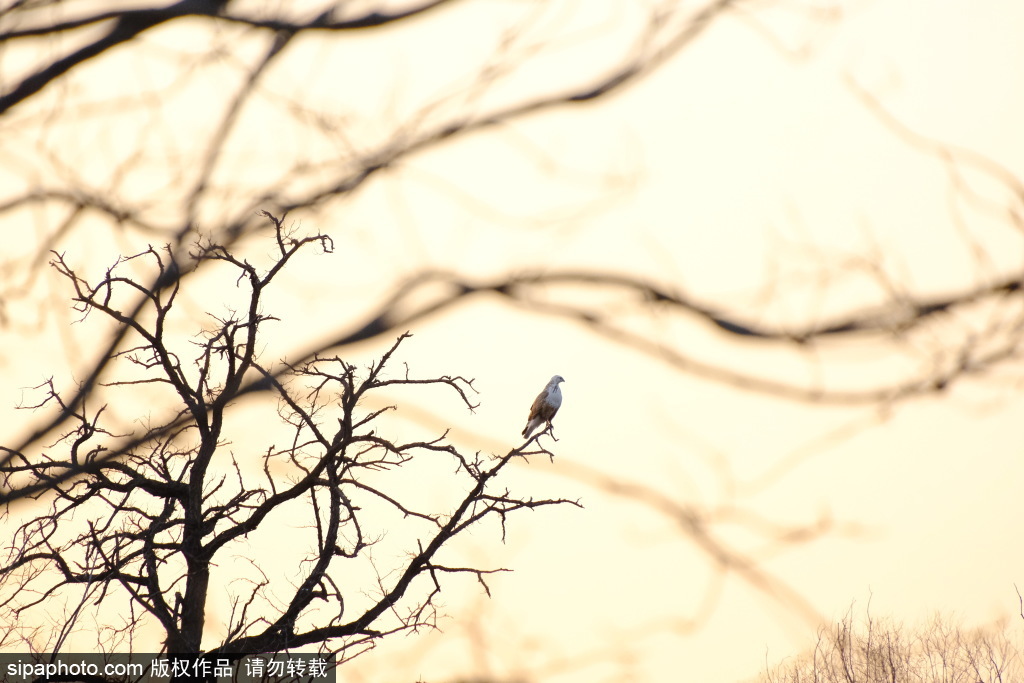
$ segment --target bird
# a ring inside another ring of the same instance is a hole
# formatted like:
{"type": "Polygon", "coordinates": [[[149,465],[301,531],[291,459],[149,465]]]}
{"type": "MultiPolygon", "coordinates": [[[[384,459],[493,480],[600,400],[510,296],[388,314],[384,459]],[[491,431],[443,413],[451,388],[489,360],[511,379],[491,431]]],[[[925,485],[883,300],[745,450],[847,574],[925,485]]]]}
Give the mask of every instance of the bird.
{"type": "Polygon", "coordinates": [[[523,431],[523,438],[529,438],[535,429],[545,422],[550,426],[562,402],[562,395],[558,385],[566,380],[559,375],[554,375],[533,402],[529,415],[527,424],[523,431]]]}

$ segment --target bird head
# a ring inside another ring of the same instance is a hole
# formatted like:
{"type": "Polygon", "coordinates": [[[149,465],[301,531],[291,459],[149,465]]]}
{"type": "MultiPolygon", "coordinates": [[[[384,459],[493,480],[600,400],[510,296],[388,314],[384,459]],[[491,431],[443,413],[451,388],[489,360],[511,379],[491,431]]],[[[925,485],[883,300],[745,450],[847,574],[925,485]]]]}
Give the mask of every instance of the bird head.
{"type": "Polygon", "coordinates": [[[560,383],[565,381],[564,378],[559,375],[554,375],[556,376],[553,376],[549,383],[550,384],[556,386],[560,383]]]}

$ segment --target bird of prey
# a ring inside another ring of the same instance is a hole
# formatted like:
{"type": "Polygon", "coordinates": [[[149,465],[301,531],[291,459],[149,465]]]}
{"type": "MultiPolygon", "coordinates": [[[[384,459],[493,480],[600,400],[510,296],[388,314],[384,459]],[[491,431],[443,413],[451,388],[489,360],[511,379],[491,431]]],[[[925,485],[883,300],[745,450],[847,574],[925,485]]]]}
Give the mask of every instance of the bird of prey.
{"type": "Polygon", "coordinates": [[[523,431],[523,438],[529,438],[535,429],[545,422],[549,427],[562,402],[562,395],[558,384],[566,380],[555,374],[536,398],[531,407],[527,424],[523,431]]]}

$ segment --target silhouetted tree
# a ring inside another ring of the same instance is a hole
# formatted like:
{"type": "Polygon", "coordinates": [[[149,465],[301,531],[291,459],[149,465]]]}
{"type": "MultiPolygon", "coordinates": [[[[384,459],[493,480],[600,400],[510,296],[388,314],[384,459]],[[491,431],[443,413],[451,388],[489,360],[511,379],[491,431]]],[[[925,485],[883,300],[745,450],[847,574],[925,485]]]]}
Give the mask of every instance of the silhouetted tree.
{"type": "Polygon", "coordinates": [[[59,405],[74,426],[37,455],[7,449],[0,483],[38,501],[5,512],[9,540],[0,567],[0,621],[12,625],[4,640],[33,650],[60,651],[84,624],[97,631],[97,643],[131,642],[134,651],[239,656],[307,648],[349,659],[387,635],[436,625],[436,598],[453,577],[471,576],[487,590],[487,575],[503,569],[455,564],[445,556],[448,545],[468,529],[495,519],[504,540],[505,518],[513,512],[573,501],[524,497],[502,487],[496,479],[514,457],[549,452],[534,439],[498,458],[462,453],[440,433],[411,440],[390,438],[383,418],[391,408],[367,409],[365,398],[405,387],[425,393],[439,388],[473,411],[472,381],[457,375],[421,378],[396,361],[405,333],[370,367],[360,369],[339,356],[317,356],[295,365],[266,366],[258,354],[264,332],[278,320],[263,308],[265,295],[300,250],[333,251],[333,241],[326,235],[299,237],[268,213],[273,229],[273,255],[265,266],[254,265],[215,241],[196,242],[186,265],[199,274],[227,277],[236,287],[219,293],[242,304],[217,314],[213,287],[202,291],[211,324],[189,335],[178,329],[177,304],[190,293],[182,280],[154,290],[129,274],[134,266],[159,283],[173,265],[166,251],[154,248],[118,261],[95,280],[71,268],[61,253],[51,263],[69,280],[82,319],[100,316],[123,327],[124,347],[112,353],[106,386],[111,405],[72,407],[50,381],[38,406],[59,405]],[[250,391],[273,394],[277,404],[231,429],[228,409],[250,391]],[[231,616],[211,625],[211,605],[227,596],[231,616]],[[426,487],[406,472],[437,473],[426,487]],[[132,309],[138,296],[151,307],[145,316],[132,309]],[[115,432],[110,423],[134,426],[130,432],[115,432]]]}

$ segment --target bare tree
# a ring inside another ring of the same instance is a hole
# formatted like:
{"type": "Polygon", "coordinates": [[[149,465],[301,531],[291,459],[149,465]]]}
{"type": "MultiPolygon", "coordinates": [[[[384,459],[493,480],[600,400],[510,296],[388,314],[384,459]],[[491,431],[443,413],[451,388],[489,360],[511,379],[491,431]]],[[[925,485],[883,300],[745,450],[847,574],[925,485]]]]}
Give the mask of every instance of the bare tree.
{"type": "Polygon", "coordinates": [[[509,513],[573,501],[522,497],[496,483],[503,469],[516,457],[551,453],[535,438],[499,457],[463,454],[440,434],[417,440],[390,440],[385,418],[390,409],[366,409],[365,397],[405,387],[419,391],[443,390],[472,411],[473,382],[455,374],[422,379],[396,361],[405,333],[371,367],[362,370],[338,356],[320,356],[270,372],[258,356],[262,335],[277,319],[263,310],[265,292],[302,249],[333,250],[327,235],[299,237],[267,213],[274,228],[273,255],[266,269],[255,266],[214,241],[196,243],[188,266],[198,272],[218,270],[236,280],[242,306],[233,314],[211,315],[212,325],[187,338],[174,332],[175,304],[185,295],[181,281],[156,291],[132,278],[126,269],[141,262],[158,282],[170,268],[166,251],[153,248],[116,262],[95,282],[69,267],[64,256],[55,253],[52,264],[70,282],[81,317],[100,316],[125,326],[125,346],[111,357],[111,377],[104,383],[116,403],[118,394],[136,407],[135,432],[119,434],[107,427],[107,406],[72,408],[49,381],[38,407],[58,404],[75,426],[39,455],[10,450],[0,473],[5,489],[20,488],[45,507],[4,508],[8,524],[17,519],[0,570],[3,622],[38,625],[43,612],[58,625],[51,630],[15,629],[4,638],[9,645],[20,637],[28,648],[60,652],[82,623],[99,624],[97,643],[132,642],[134,650],[180,654],[209,653],[231,657],[312,647],[348,660],[389,634],[436,626],[436,598],[454,576],[474,577],[488,593],[487,576],[504,569],[451,564],[444,551],[469,528],[495,520],[503,540],[509,513]],[[227,409],[255,384],[277,397],[276,414],[246,421],[255,438],[233,447],[227,409]],[[450,486],[431,484],[441,503],[409,484],[406,468],[452,478],[450,486]],[[230,596],[230,614],[216,639],[211,631],[210,604],[224,591],[230,596]],[[296,552],[287,562],[291,583],[272,578],[270,567],[285,546],[296,552]],[[124,309],[129,294],[143,296],[153,312],[144,318],[124,309]],[[243,547],[254,553],[243,571],[232,558],[243,547]],[[376,577],[374,585],[353,584],[358,567],[376,577]],[[394,559],[395,567],[373,557],[374,550],[394,559]],[[163,642],[146,638],[153,627],[163,642]],[[67,605],[64,615],[55,614],[55,604],[67,605]]]}
{"type": "Polygon", "coordinates": [[[1019,638],[1010,632],[1008,624],[1002,623],[979,629],[967,629],[939,616],[918,627],[909,628],[901,624],[874,619],[868,614],[860,624],[853,616],[851,610],[840,622],[819,630],[817,643],[812,651],[793,661],[784,662],[764,673],[760,680],[770,683],[798,683],[802,681],[820,681],[824,683],[920,683],[939,681],[954,683],[1000,683],[1018,679],[1024,666],[1021,657],[1019,638]]]}

